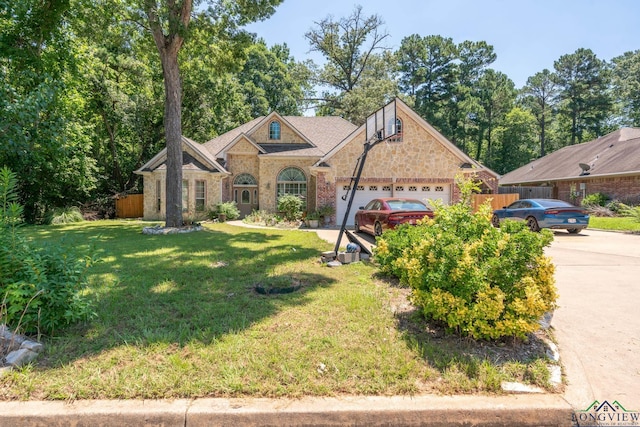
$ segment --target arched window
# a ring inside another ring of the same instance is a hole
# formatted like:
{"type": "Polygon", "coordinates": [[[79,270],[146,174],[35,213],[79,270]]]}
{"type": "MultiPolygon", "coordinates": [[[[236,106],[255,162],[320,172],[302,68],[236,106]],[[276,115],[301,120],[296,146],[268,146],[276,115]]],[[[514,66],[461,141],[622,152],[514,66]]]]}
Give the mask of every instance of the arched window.
{"type": "Polygon", "coordinates": [[[403,125],[402,120],[398,118],[397,120],[396,118],[396,133],[397,137],[401,139],[403,135],[403,125]]]}
{"type": "MultiPolygon", "coordinates": [[[[395,135],[388,140],[391,142],[402,142],[403,138],[403,124],[401,119],[397,118],[395,121],[395,135]]],[[[391,124],[389,127],[392,128],[391,124]]]]}
{"type": "Polygon", "coordinates": [[[281,130],[280,123],[277,121],[272,121],[269,126],[269,140],[280,140],[281,136],[281,130]]]}
{"type": "Polygon", "coordinates": [[[234,188],[234,201],[239,204],[246,204],[257,203],[257,181],[253,175],[246,173],[241,173],[234,178],[233,182],[234,188]],[[253,188],[253,200],[252,197],[252,193],[251,189],[253,188]],[[248,187],[246,188],[236,188],[238,187],[248,187]]]}
{"type": "Polygon", "coordinates": [[[305,202],[306,207],[307,185],[306,177],[303,171],[295,167],[288,167],[280,172],[277,178],[277,197],[287,194],[295,195],[301,197],[305,202]]]}
{"type": "Polygon", "coordinates": [[[234,180],[234,185],[236,186],[240,186],[244,185],[249,186],[253,186],[257,185],[257,181],[256,180],[251,174],[246,173],[242,173],[238,175],[237,175],[234,180]]]}

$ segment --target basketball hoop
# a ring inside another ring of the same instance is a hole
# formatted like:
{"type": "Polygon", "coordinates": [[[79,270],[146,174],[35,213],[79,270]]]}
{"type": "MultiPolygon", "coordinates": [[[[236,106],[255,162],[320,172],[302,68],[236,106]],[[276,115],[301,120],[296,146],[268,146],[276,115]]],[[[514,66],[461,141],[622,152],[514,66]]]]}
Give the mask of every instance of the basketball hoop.
{"type": "Polygon", "coordinates": [[[397,131],[396,121],[397,117],[396,110],[396,101],[395,99],[388,104],[366,118],[366,143],[374,143],[386,140],[396,135],[397,131]]]}
{"type": "Polygon", "coordinates": [[[345,231],[348,216],[350,212],[356,190],[357,191],[360,178],[366,160],[367,154],[374,146],[383,141],[389,144],[389,139],[395,136],[398,132],[396,109],[396,99],[395,99],[374,113],[368,116],[365,123],[366,127],[364,148],[363,153],[358,159],[351,179],[349,191],[341,198],[345,201],[348,195],[349,199],[340,230],[334,251],[337,255],[339,248],[342,236],[345,231]]]}

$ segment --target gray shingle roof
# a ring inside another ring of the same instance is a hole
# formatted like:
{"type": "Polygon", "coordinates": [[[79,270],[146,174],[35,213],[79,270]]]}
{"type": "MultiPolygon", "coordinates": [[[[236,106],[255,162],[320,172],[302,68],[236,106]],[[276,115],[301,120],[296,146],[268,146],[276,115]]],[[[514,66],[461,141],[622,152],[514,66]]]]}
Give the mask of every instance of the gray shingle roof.
{"type": "MultiPolygon", "coordinates": [[[[294,116],[283,116],[282,118],[313,144],[272,144],[265,141],[252,140],[266,151],[265,156],[310,156],[321,157],[353,132],[358,127],[339,117],[316,117],[294,116]]],[[[240,135],[245,134],[252,138],[251,131],[266,117],[260,117],[213,139],[203,145],[216,157],[222,157],[223,150],[240,135]]]]}
{"type": "Polygon", "coordinates": [[[599,138],[585,143],[565,147],[506,174],[500,178],[500,185],[526,184],[579,178],[581,176],[607,176],[636,173],[640,173],[640,128],[623,128],[599,138]],[[581,163],[590,166],[586,174],[585,174],[579,164],[581,163]]]}

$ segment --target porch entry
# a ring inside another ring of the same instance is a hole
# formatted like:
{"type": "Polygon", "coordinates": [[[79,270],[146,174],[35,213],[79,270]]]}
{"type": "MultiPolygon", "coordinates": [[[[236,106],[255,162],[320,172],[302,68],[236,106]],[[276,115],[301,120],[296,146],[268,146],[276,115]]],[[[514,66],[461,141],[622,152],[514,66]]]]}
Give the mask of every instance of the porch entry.
{"type": "Polygon", "coordinates": [[[254,210],[258,210],[258,188],[257,181],[251,174],[243,173],[236,176],[233,182],[233,197],[240,212],[240,218],[243,218],[248,215],[254,210]]]}

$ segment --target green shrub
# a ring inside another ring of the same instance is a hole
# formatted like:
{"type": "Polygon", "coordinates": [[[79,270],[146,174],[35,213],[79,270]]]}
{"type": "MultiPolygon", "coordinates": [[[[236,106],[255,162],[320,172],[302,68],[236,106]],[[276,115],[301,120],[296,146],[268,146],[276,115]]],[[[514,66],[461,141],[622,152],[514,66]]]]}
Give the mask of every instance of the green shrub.
{"type": "Polygon", "coordinates": [[[290,194],[281,195],[278,199],[278,211],[282,213],[285,220],[290,221],[294,221],[300,219],[302,215],[303,201],[300,197],[290,194]]]}
{"type": "Polygon", "coordinates": [[[16,190],[17,186],[17,176],[8,167],[3,167],[0,171],[0,227],[14,227],[22,222],[23,208],[18,202],[18,195],[16,190]]]}
{"type": "Polygon", "coordinates": [[[216,217],[221,214],[225,215],[227,220],[234,220],[240,217],[241,214],[239,210],[235,201],[227,201],[229,202],[224,202],[217,205],[216,212],[215,210],[216,217]]]}
{"type": "Polygon", "coordinates": [[[83,215],[78,207],[69,207],[65,208],[60,208],[56,209],[52,212],[47,217],[46,223],[56,225],[72,223],[80,222],[84,221],[83,215]]]}
{"type": "Polygon", "coordinates": [[[612,212],[616,214],[619,214],[623,212],[627,209],[629,208],[629,206],[618,200],[612,200],[606,204],[606,208],[610,210],[612,212]]]}
{"type": "Polygon", "coordinates": [[[42,331],[50,334],[64,326],[89,318],[93,313],[89,302],[83,291],[86,285],[86,271],[94,261],[91,257],[76,257],[65,246],[45,247],[39,248],[28,242],[19,234],[15,226],[19,221],[19,217],[14,216],[23,209],[12,200],[16,200],[16,184],[15,175],[6,169],[1,169],[0,174],[0,215],[2,219],[0,229],[0,313],[3,321],[16,330],[27,332],[42,331]]]}
{"type": "Polygon", "coordinates": [[[625,208],[620,212],[623,216],[631,218],[637,222],[640,222],[640,206],[636,206],[634,207],[627,207],[625,208]]]}
{"type": "Polygon", "coordinates": [[[554,267],[542,251],[553,240],[552,233],[547,230],[536,233],[529,231],[523,223],[507,221],[497,230],[490,223],[491,209],[486,203],[475,215],[467,203],[459,203],[450,206],[436,205],[434,219],[427,219],[415,227],[403,226],[386,232],[378,240],[375,256],[383,271],[399,278],[402,283],[411,287],[413,301],[428,318],[441,321],[460,334],[478,339],[494,339],[513,336],[522,338],[539,328],[538,321],[543,314],[554,309],[557,296],[553,277],[554,267]]]}
{"type": "Polygon", "coordinates": [[[587,195],[582,199],[581,204],[583,207],[594,206],[605,206],[610,198],[604,194],[600,193],[593,193],[588,195],[587,195]]]}

